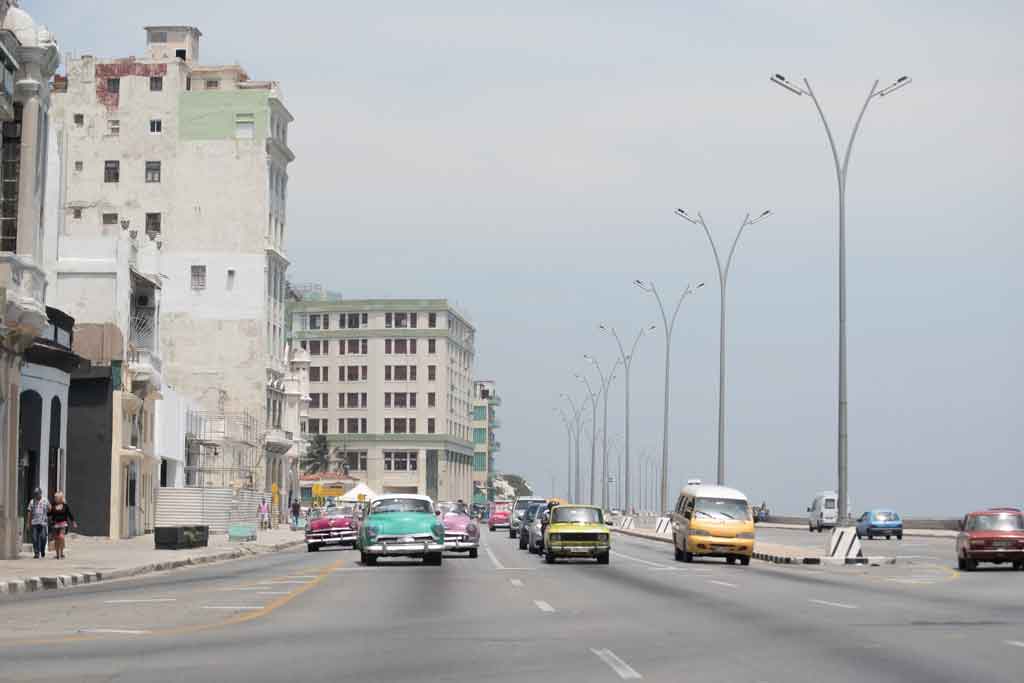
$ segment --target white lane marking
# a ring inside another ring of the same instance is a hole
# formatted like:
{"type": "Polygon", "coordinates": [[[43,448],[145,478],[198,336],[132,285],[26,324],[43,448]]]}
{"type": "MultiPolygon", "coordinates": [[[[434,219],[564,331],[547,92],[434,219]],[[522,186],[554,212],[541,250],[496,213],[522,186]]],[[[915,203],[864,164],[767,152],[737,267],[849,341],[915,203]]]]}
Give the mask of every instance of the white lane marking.
{"type": "Polygon", "coordinates": [[[261,591],[255,594],[260,595],[271,595],[276,596],[285,595],[289,595],[290,593],[286,591],[261,591]]]}
{"type": "Polygon", "coordinates": [[[103,601],[107,604],[125,604],[148,603],[163,603],[176,601],[176,598],[150,598],[148,599],[120,599],[103,601]]]}
{"type": "Polygon", "coordinates": [[[505,568],[503,564],[499,561],[493,552],[489,547],[485,547],[485,550],[493,564],[495,568],[500,570],[505,568]]]}
{"type": "Polygon", "coordinates": [[[618,674],[621,679],[631,679],[635,680],[642,679],[642,675],[630,666],[609,649],[599,649],[591,648],[591,652],[598,657],[618,674]]]}
{"type": "Polygon", "coordinates": [[[617,551],[613,551],[610,553],[614,556],[637,562],[651,567],[664,568],[672,568],[667,565],[638,558],[623,554],[617,551]]]}
{"type": "Polygon", "coordinates": [[[739,587],[735,584],[727,582],[716,580],[710,580],[707,582],[714,584],[726,587],[733,588],[739,587]]]}
{"type": "Polygon", "coordinates": [[[318,578],[317,576],[301,575],[290,575],[286,578],[293,579],[301,579],[312,580],[318,578]]]}
{"type": "Polygon", "coordinates": [[[114,629],[95,628],[97,629],[79,629],[79,633],[102,634],[136,635],[143,635],[151,633],[147,630],[114,629]]]}
{"type": "Polygon", "coordinates": [[[1020,641],[1006,641],[1005,640],[1006,644],[1016,647],[1024,648],[1024,642],[1020,641]]]}
{"type": "Polygon", "coordinates": [[[648,567],[648,571],[662,571],[685,572],[690,571],[689,568],[683,567],[648,567]]]}
{"type": "Polygon", "coordinates": [[[556,610],[548,603],[544,601],[536,600],[535,599],[534,603],[538,609],[542,611],[548,613],[552,613],[556,610]]]}
{"type": "Polygon", "coordinates": [[[276,581],[259,582],[262,584],[260,585],[276,585],[297,584],[301,584],[303,585],[308,583],[308,581],[296,580],[278,580],[276,581]]]}
{"type": "Polygon", "coordinates": [[[202,609],[229,610],[260,610],[264,608],[261,606],[227,606],[216,605],[212,606],[203,606],[202,609]]]}
{"type": "Polygon", "coordinates": [[[817,604],[839,608],[848,609],[857,609],[857,606],[843,603],[832,602],[821,600],[813,599],[809,599],[809,602],[817,604]]]}
{"type": "Polygon", "coordinates": [[[517,587],[523,587],[523,581],[519,579],[510,579],[510,582],[512,586],[517,587]]]}

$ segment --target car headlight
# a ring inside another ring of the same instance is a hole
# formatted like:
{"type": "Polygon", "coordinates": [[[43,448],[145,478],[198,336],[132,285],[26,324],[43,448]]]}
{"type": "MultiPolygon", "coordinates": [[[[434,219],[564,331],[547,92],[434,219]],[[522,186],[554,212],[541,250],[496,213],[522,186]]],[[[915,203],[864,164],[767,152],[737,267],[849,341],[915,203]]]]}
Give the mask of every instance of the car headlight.
{"type": "Polygon", "coordinates": [[[714,535],[711,532],[703,529],[697,529],[691,528],[687,531],[689,536],[699,536],[710,537],[714,535]]]}
{"type": "Polygon", "coordinates": [[[478,527],[474,524],[471,523],[466,526],[465,530],[468,535],[472,536],[476,536],[478,533],[478,527]]]}
{"type": "Polygon", "coordinates": [[[752,539],[756,538],[753,532],[741,532],[736,535],[736,539],[752,539]]]}
{"type": "Polygon", "coordinates": [[[597,536],[597,539],[599,543],[608,543],[609,541],[609,535],[607,534],[602,534],[597,536]]]}
{"type": "Polygon", "coordinates": [[[550,542],[554,543],[562,541],[561,540],[561,535],[559,534],[551,534],[549,537],[550,542]]]}
{"type": "Polygon", "coordinates": [[[368,540],[372,540],[378,536],[379,532],[379,528],[371,525],[366,525],[365,530],[366,536],[368,540]]]}
{"type": "Polygon", "coordinates": [[[444,525],[440,523],[436,523],[432,528],[432,532],[433,536],[437,539],[443,539],[445,535],[445,529],[444,525]]]}

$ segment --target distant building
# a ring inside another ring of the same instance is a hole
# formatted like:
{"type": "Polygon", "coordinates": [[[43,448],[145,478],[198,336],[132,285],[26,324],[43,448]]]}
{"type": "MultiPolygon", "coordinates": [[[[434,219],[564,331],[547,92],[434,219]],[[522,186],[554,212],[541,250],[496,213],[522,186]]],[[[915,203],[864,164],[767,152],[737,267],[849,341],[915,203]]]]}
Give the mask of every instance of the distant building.
{"type": "Polygon", "coordinates": [[[474,489],[473,502],[482,504],[494,499],[494,492],[491,483],[491,478],[495,470],[494,458],[501,445],[495,438],[495,430],[501,425],[495,411],[501,404],[501,400],[496,391],[495,382],[488,380],[479,380],[474,382],[474,391],[472,425],[472,439],[474,446],[474,466],[473,470],[474,489]]]}
{"type": "Polygon", "coordinates": [[[289,310],[293,343],[309,352],[309,406],[305,431],[309,437],[324,433],[333,451],[337,471],[344,466],[376,492],[422,493],[437,499],[471,500],[473,492],[473,445],[471,441],[472,378],[475,353],[475,328],[444,299],[349,299],[292,301],[289,310]]]}

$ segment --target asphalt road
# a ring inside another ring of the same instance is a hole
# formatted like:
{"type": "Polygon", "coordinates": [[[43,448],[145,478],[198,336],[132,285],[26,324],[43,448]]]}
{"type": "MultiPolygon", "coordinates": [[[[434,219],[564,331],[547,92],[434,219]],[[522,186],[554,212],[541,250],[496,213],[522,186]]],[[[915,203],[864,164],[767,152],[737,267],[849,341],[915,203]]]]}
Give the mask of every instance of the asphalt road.
{"type": "Polygon", "coordinates": [[[777,566],[754,562],[748,568],[710,561],[685,565],[674,562],[667,544],[616,536],[610,566],[575,561],[549,566],[522,550],[503,533],[484,534],[486,547],[477,560],[452,555],[438,568],[397,560],[362,568],[354,551],[288,552],[140,578],[0,600],[0,681],[479,681],[662,681],[1021,681],[1024,657],[1024,573],[998,569],[959,575],[948,562],[911,561],[891,567],[822,568],[777,566]]]}

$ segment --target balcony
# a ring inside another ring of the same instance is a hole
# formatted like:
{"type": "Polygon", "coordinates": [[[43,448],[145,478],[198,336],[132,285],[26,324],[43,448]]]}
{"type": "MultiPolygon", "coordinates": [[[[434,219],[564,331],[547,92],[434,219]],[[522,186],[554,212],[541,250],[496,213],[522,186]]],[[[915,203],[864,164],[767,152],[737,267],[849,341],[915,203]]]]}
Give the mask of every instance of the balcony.
{"type": "Polygon", "coordinates": [[[490,451],[492,452],[496,452],[501,450],[501,443],[497,441],[493,441],[491,444],[490,451]]]}
{"type": "Polygon", "coordinates": [[[0,299],[4,309],[0,312],[0,324],[3,328],[5,336],[12,335],[14,339],[14,345],[20,350],[29,346],[46,328],[48,320],[45,304],[46,278],[44,271],[31,260],[11,252],[0,252],[0,292],[6,292],[5,300],[0,299]]]}
{"type": "Polygon", "coordinates": [[[142,382],[151,384],[157,391],[162,385],[162,362],[159,356],[153,351],[146,349],[130,349],[127,353],[129,370],[133,373],[135,382],[142,382]]]}
{"type": "Polygon", "coordinates": [[[278,428],[271,428],[266,433],[264,443],[265,448],[271,455],[282,455],[288,452],[294,444],[293,434],[278,428]]]}

